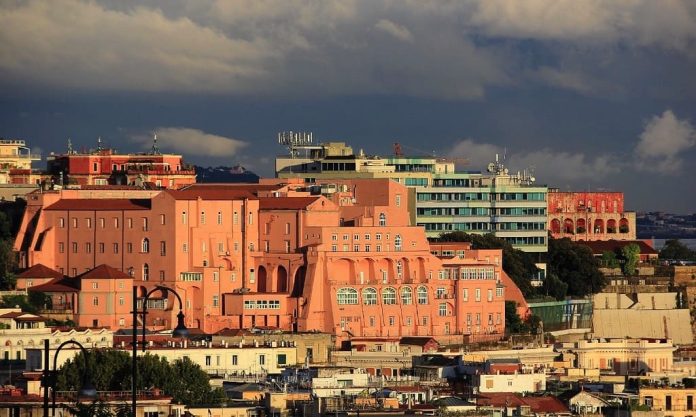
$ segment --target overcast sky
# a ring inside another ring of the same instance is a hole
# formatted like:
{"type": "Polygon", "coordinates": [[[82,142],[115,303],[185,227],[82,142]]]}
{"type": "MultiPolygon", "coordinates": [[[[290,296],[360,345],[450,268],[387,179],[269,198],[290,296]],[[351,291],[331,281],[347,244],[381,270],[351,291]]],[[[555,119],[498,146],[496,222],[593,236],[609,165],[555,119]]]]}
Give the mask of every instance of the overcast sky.
{"type": "Polygon", "coordinates": [[[277,130],[305,130],[314,132],[315,140],[345,140],[369,154],[391,154],[393,142],[402,142],[405,153],[468,158],[467,170],[480,170],[498,153],[505,153],[511,170],[532,169],[539,182],[566,190],[624,190],[628,209],[696,212],[696,2],[689,0],[452,0],[278,1],[254,0],[82,1],[76,0],[0,1],[0,137],[25,139],[40,152],[64,151],[68,136],[77,148],[95,147],[98,136],[121,152],[149,149],[151,133],[157,130],[162,150],[183,153],[189,162],[207,165],[239,163],[264,176],[273,175],[273,157],[284,150],[275,143],[277,130]]]}

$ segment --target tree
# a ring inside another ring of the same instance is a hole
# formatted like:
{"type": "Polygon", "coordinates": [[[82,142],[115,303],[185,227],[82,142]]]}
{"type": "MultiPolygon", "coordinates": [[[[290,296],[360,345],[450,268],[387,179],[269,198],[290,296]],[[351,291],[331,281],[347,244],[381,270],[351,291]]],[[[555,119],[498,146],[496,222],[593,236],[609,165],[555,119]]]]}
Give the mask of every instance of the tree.
{"type": "Polygon", "coordinates": [[[665,242],[664,248],[659,252],[660,259],[679,260],[696,260],[696,251],[691,250],[678,239],[670,239],[665,242]]]}
{"type": "Polygon", "coordinates": [[[602,265],[603,267],[612,268],[618,268],[620,265],[615,252],[611,251],[604,251],[602,254],[602,260],[601,258],[602,265]]]}
{"type": "Polygon", "coordinates": [[[624,261],[623,266],[623,273],[627,276],[634,275],[636,271],[640,258],[640,248],[637,244],[633,243],[623,247],[621,250],[621,254],[624,261]]]}
{"type": "Polygon", "coordinates": [[[547,274],[542,287],[546,294],[547,295],[553,297],[557,300],[562,300],[566,297],[568,290],[568,284],[559,279],[555,273],[547,273],[547,274]]]}
{"type": "MultiPolygon", "coordinates": [[[[173,397],[174,401],[188,405],[197,404],[221,404],[227,399],[222,389],[212,389],[209,383],[208,375],[196,364],[187,358],[170,363],[163,357],[147,354],[138,356],[138,372],[136,376],[136,386],[138,390],[146,389],[154,387],[162,389],[164,393],[173,397]]],[[[79,389],[82,383],[82,376],[87,368],[93,383],[99,391],[126,391],[131,389],[131,358],[126,352],[109,349],[93,350],[89,356],[88,363],[85,369],[85,362],[81,353],[74,358],[66,362],[59,372],[57,383],[58,390],[74,391],[79,389]]]]}
{"type": "Polygon", "coordinates": [[[593,255],[591,250],[587,247],[573,242],[569,238],[557,239],[550,238],[549,241],[547,271],[547,276],[552,275],[556,277],[567,285],[567,296],[582,297],[600,292],[602,288],[607,284],[604,276],[599,270],[599,262],[593,255]]]}
{"type": "Polygon", "coordinates": [[[531,279],[538,271],[533,258],[530,254],[514,248],[510,243],[503,239],[496,237],[492,234],[479,235],[456,231],[442,234],[435,240],[441,242],[471,242],[473,249],[502,249],[502,263],[503,269],[518,287],[526,299],[537,294],[536,290],[531,284],[531,279]]]}
{"type": "Polygon", "coordinates": [[[13,289],[16,281],[14,275],[17,268],[17,259],[16,254],[13,249],[12,239],[0,239],[0,289],[13,289]]]}

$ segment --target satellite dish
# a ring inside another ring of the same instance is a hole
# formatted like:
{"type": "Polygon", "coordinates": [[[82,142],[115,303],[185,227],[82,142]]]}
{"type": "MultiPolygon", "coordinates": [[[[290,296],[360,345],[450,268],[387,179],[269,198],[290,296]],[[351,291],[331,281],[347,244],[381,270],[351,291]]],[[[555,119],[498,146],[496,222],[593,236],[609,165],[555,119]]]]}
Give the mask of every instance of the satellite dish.
{"type": "Polygon", "coordinates": [[[492,162],[488,164],[487,169],[488,172],[493,173],[495,170],[495,163],[492,162]]]}

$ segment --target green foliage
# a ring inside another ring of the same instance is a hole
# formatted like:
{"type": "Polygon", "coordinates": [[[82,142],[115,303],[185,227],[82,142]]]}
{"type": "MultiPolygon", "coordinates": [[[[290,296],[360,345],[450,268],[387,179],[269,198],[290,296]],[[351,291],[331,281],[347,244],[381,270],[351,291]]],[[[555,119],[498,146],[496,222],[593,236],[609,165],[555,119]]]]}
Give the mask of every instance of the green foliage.
{"type": "MultiPolygon", "coordinates": [[[[174,401],[188,405],[195,404],[222,404],[226,398],[224,392],[220,389],[212,389],[207,374],[196,364],[187,358],[177,360],[170,364],[167,360],[156,355],[147,354],[138,356],[136,386],[138,390],[157,388],[161,389],[164,393],[173,397],[174,401]]],[[[89,357],[87,366],[92,382],[99,391],[126,391],[131,389],[131,357],[127,352],[108,349],[92,351],[89,357]]],[[[82,383],[81,375],[85,375],[85,362],[81,352],[74,359],[70,360],[60,369],[57,381],[58,390],[73,391],[79,389],[82,383]]]]}
{"type": "MultiPolygon", "coordinates": [[[[14,274],[17,268],[17,256],[13,249],[13,243],[10,237],[5,239],[0,239],[0,289],[14,289],[16,281],[14,274]]],[[[1,211],[0,214],[4,214],[1,211]]]]}
{"type": "Polygon", "coordinates": [[[616,255],[613,251],[606,251],[602,253],[602,259],[601,257],[602,266],[609,268],[618,268],[620,265],[619,261],[616,255]]]}
{"type": "Polygon", "coordinates": [[[630,244],[625,246],[621,250],[621,254],[624,262],[622,267],[624,275],[629,276],[635,274],[640,257],[640,247],[636,244],[630,244]]]}
{"type": "Polygon", "coordinates": [[[541,321],[538,316],[530,316],[524,322],[517,313],[518,304],[514,301],[505,301],[505,316],[506,332],[509,334],[520,334],[537,333],[541,321]]]}
{"type": "Polygon", "coordinates": [[[696,260],[696,251],[691,250],[678,239],[670,239],[665,242],[665,245],[659,253],[660,259],[683,260],[696,260]]]}
{"type": "Polygon", "coordinates": [[[89,403],[78,403],[73,406],[69,405],[67,406],[67,410],[70,415],[76,417],[129,417],[131,414],[131,409],[129,408],[129,404],[125,403],[118,405],[113,408],[103,401],[96,401],[89,403]]]}
{"type": "Polygon", "coordinates": [[[542,289],[544,290],[545,294],[552,297],[556,300],[563,300],[567,296],[568,290],[568,284],[558,278],[558,276],[554,273],[548,273],[544,281],[542,289]]]}
{"type": "Polygon", "coordinates": [[[536,290],[531,284],[531,279],[538,271],[534,261],[532,255],[512,247],[510,243],[503,239],[496,237],[492,234],[478,235],[480,234],[469,234],[459,231],[441,234],[437,241],[442,242],[472,242],[472,249],[502,249],[503,263],[503,269],[519,288],[526,299],[536,294],[536,290]]]}
{"type": "MultiPolygon", "coordinates": [[[[550,238],[549,241],[547,271],[547,276],[553,276],[567,285],[566,296],[581,297],[600,292],[606,284],[605,278],[599,270],[599,263],[588,247],[574,243],[569,238],[557,239],[550,238]]],[[[549,288],[545,284],[545,289],[551,294],[559,295],[562,290],[549,288]]]]}
{"type": "Polygon", "coordinates": [[[42,306],[32,304],[29,299],[27,295],[7,295],[2,297],[0,301],[0,307],[6,308],[10,308],[19,307],[23,311],[28,312],[33,314],[37,314],[42,306]]]}

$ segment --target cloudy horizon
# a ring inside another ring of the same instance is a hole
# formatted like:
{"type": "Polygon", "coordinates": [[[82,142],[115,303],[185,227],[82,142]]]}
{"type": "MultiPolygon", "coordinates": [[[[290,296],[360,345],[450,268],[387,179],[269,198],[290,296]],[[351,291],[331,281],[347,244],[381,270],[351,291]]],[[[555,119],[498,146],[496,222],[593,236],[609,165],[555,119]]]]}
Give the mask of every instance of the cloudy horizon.
{"type": "Polygon", "coordinates": [[[511,170],[533,170],[539,182],[565,190],[607,189],[625,191],[628,210],[660,210],[681,213],[696,213],[696,186],[689,171],[696,159],[696,4],[687,0],[615,0],[610,2],[561,0],[365,1],[178,0],[174,1],[98,0],[9,1],[0,1],[0,105],[1,137],[21,138],[45,152],[62,151],[69,136],[77,148],[93,146],[98,136],[121,151],[140,151],[151,146],[152,133],[157,131],[161,149],[185,154],[187,160],[202,165],[241,164],[262,175],[273,175],[273,157],[284,150],[274,143],[277,130],[310,130],[318,140],[342,140],[371,154],[390,154],[395,141],[414,152],[469,159],[464,169],[481,171],[496,153],[505,153],[511,170]]]}

